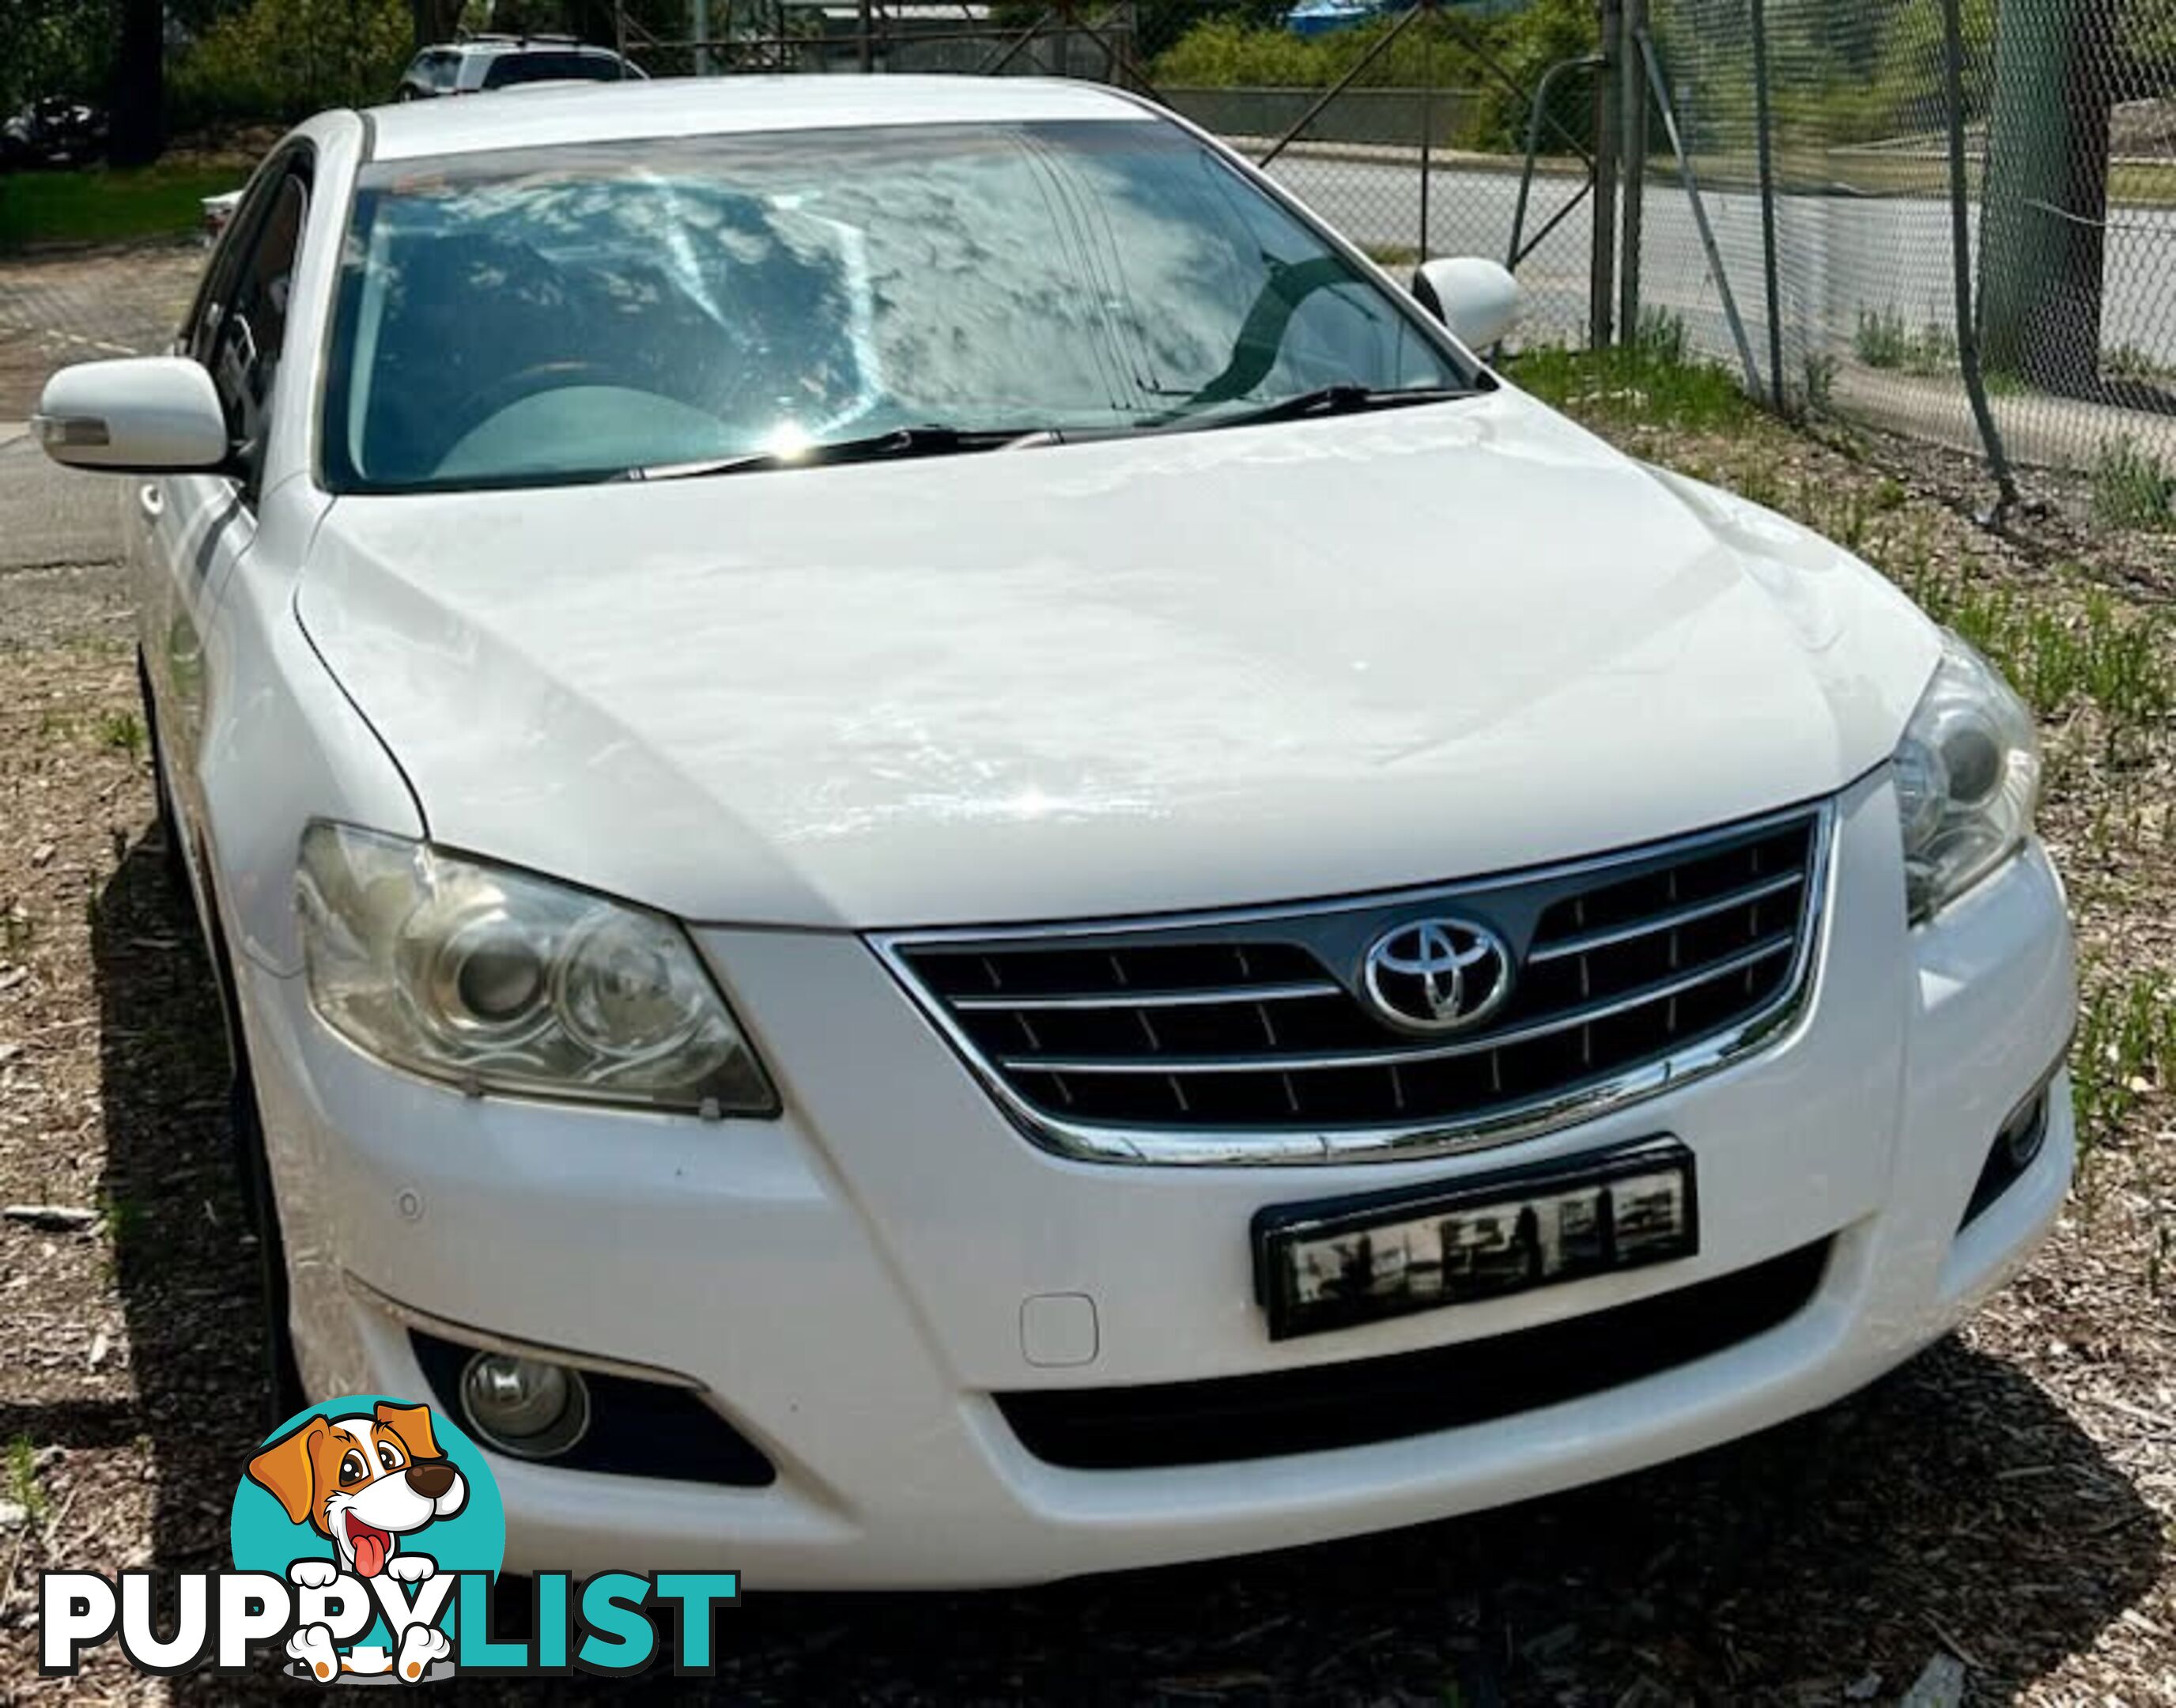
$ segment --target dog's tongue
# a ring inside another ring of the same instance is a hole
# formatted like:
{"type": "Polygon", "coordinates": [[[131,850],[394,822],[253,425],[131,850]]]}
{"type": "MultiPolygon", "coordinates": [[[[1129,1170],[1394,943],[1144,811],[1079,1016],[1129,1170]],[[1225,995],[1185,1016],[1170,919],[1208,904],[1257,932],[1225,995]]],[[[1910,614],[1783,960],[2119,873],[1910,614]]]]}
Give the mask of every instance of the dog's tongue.
{"type": "Polygon", "coordinates": [[[381,1571],[389,1550],[390,1537],[379,1530],[350,1520],[350,1539],[355,1549],[356,1570],[363,1578],[375,1576],[381,1571]]]}

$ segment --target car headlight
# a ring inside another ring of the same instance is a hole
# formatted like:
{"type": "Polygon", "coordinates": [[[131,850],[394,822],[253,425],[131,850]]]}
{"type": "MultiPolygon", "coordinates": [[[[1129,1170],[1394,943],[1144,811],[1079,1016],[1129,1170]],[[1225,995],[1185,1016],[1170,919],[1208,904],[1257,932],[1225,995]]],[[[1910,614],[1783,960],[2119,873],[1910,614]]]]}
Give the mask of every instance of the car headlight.
{"type": "Polygon", "coordinates": [[[1892,774],[1902,835],[1909,914],[1914,924],[1925,920],[2017,852],[2031,834],[2042,769],[2036,725],[2030,710],[1994,668],[1964,641],[1945,630],[1941,660],[1892,757],[1892,774]]]}
{"type": "Polygon", "coordinates": [[[627,1104],[719,1115],[771,1115],[779,1108],[776,1095],[679,924],[666,917],[554,881],[440,851],[424,843],[318,821],[302,837],[297,886],[308,997],[317,1014],[348,1041],[384,1062],[469,1090],[627,1104]]]}

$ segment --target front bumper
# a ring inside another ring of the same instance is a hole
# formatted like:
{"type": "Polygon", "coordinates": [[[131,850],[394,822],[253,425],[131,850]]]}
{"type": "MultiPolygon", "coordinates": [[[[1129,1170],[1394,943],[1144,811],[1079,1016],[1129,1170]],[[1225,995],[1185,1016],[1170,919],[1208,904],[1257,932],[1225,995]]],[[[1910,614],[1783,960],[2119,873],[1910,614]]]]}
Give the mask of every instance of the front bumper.
{"type": "Polygon", "coordinates": [[[2075,982],[2060,885],[2037,846],[1918,933],[1904,932],[1894,804],[1880,775],[1842,797],[1814,992],[1798,1025],[1773,1047],[1694,1085],[1520,1145],[1433,1162],[1252,1169],[1110,1167],[1042,1153],[1014,1131],[859,938],[710,929],[697,934],[786,1095],[780,1121],[722,1123],[464,1097],[384,1069],[339,1043],[310,1014],[299,982],[246,970],[244,1007],[293,1279],[293,1329],[310,1390],[430,1395],[395,1302],[476,1334],[674,1372],[693,1380],[779,1470],[769,1488],[734,1488],[497,1461],[514,1569],[734,1568],[755,1588],[996,1585],[1281,1547],[1482,1509],[1627,1471],[1759,1429],[1847,1395],[1944,1333],[2021,1266],[2060,1207],[2074,1151],[2066,1078],[2055,1079],[2045,1146],[2018,1179],[1961,1232],[1958,1225],[1995,1130],[2057,1059],[2073,1023],[2075,982]],[[1172,1383],[1373,1358],[1521,1330],[1667,1293],[1824,1239],[1830,1256],[1809,1301],[1780,1325],[1658,1375],[1489,1422],[1322,1452],[1178,1467],[1070,1471],[1033,1457],[1001,1415],[993,1394],[1172,1383]],[[1667,1131],[1697,1156],[1704,1247],[1693,1259],[1276,1344],[1253,1298],[1247,1224],[1261,1205],[1411,1183],[1602,1148],[1667,1131]],[[1051,1298],[1067,1300],[1057,1341],[1035,1327],[1051,1298]]]}

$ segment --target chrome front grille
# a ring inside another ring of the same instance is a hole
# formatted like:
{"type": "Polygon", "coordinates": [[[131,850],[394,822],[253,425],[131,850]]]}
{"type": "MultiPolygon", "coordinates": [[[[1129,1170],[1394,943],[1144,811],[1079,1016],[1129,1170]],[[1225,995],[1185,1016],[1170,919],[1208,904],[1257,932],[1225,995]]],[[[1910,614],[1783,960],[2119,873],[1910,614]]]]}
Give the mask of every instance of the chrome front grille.
{"type": "Polygon", "coordinates": [[[1503,1142],[1681,1082],[1766,1040],[1796,1010],[1808,982],[1825,875],[1830,815],[1817,807],[1590,861],[1439,888],[1291,908],[1014,931],[905,933],[879,939],[880,952],[987,1085],[1033,1139],[1065,1154],[1114,1161],[1221,1163],[1405,1157],[1503,1142]],[[1510,996],[1482,1023],[1447,1036],[1421,1036],[1390,1022],[1365,995],[1362,969],[1370,946],[1406,924],[1447,914],[1487,926],[1508,948],[1516,971],[1510,996]]]}

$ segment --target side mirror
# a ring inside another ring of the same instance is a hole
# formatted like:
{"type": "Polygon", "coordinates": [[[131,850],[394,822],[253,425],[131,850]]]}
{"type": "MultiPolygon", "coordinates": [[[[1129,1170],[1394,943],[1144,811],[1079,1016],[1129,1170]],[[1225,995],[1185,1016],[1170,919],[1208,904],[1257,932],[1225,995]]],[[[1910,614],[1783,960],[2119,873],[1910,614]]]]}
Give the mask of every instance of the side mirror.
{"type": "Polygon", "coordinates": [[[1415,270],[1410,290],[1417,300],[1441,321],[1462,344],[1478,352],[1493,345],[1514,329],[1520,307],[1519,286],[1510,272],[1495,262],[1477,258],[1454,258],[1426,262],[1415,270]]]}
{"type": "Polygon", "coordinates": [[[160,472],[215,469],[227,462],[231,446],[225,417],[211,376],[199,363],[186,357],[129,357],[77,364],[55,373],[45,387],[30,428],[49,458],[67,466],[115,471],[160,472]]]}

